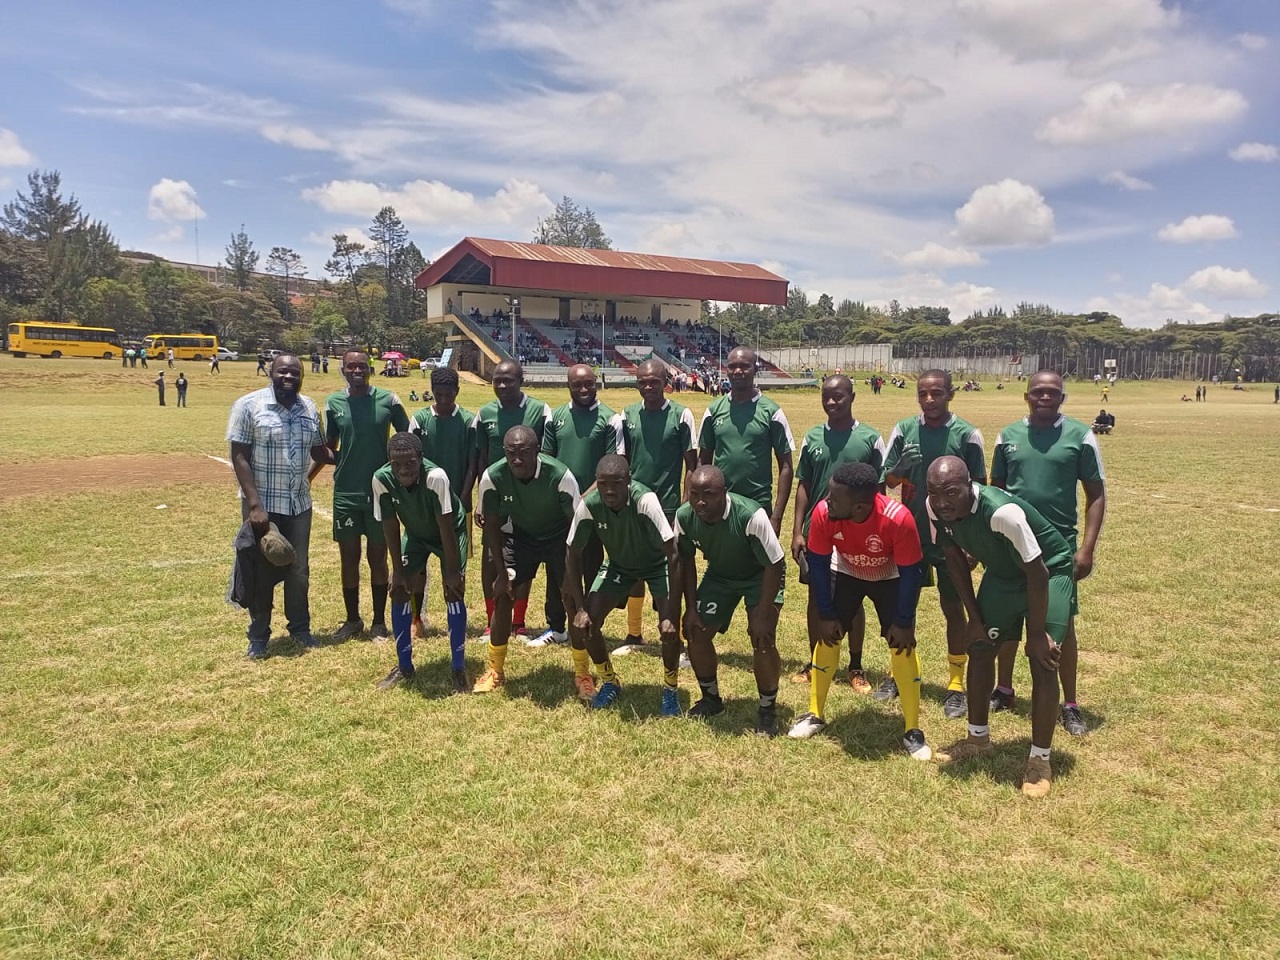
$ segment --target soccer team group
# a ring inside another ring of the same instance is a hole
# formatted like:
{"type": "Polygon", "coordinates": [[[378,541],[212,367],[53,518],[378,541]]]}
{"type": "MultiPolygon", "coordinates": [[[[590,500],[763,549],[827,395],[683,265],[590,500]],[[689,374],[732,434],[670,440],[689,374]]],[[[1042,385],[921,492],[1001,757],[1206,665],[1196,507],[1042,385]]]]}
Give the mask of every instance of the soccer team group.
{"type": "Polygon", "coordinates": [[[495,400],[474,414],[457,406],[458,374],[446,369],[432,371],[433,403],[410,417],[392,392],[372,384],[368,355],[353,350],[342,358],[347,388],[326,398],[323,461],[334,464],[333,538],[339,543],[346,618],[335,638],[364,634],[359,594],[362,545],[368,559],[374,604],[371,637],[394,638],[398,664],[379,685],[386,690],[414,677],[413,639],[423,637],[428,560],[439,559],[455,690],[486,694],[502,688],[511,637],[533,646],[569,643],[576,695],[594,708],[610,708],[625,696],[613,655],[642,645],[643,600],[647,590],[658,619],[663,678],[660,715],[679,716],[678,677],[682,664],[692,669],[700,694],[687,716],[709,718],[723,712],[715,637],[727,631],[743,603],[758,694],[757,732],[776,736],[781,660],[775,643],[789,552],[807,589],[810,663],[792,680],[810,685],[810,709],[795,720],[788,735],[803,739],[821,732],[843,638],[850,638],[849,684],[857,692],[902,704],[904,750],[919,761],[935,757],[920,727],[921,674],[914,623],[922,587],[935,585],[946,628],[948,681],[944,715],[968,718],[968,735],[935,755],[946,763],[992,753],[988,713],[1011,708],[1016,650],[1025,631],[1031,678],[1031,746],[1021,791],[1034,798],[1051,791],[1050,746],[1059,721],[1074,736],[1087,732],[1077,702],[1076,582],[1090,574],[1105,511],[1105,481],[1097,439],[1086,425],[1061,414],[1065,384],[1054,371],[1039,371],[1027,383],[1028,416],[1000,431],[989,475],[981,432],[949,410],[956,390],[945,370],[925,371],[916,382],[920,414],[897,423],[888,440],[853,416],[854,384],[839,374],[821,384],[826,421],[807,432],[793,467],[794,438],[783,410],[756,388],[754,352],[738,347],[726,358],[731,392],[712,401],[700,422],[666,393],[666,368],[654,359],[637,369],[639,401],[616,414],[598,401],[596,373],[585,364],[568,368],[569,402],[555,410],[523,392],[523,371],[514,360],[498,364],[492,379],[495,400]],[[465,581],[473,492],[477,487],[488,667],[473,683],[466,675],[465,581]],[[868,683],[861,662],[866,599],[890,648],[891,675],[876,689],[868,683]],[[524,628],[531,585],[546,567],[545,632],[534,636],[524,628]],[[611,653],[600,630],[610,610],[626,608],[627,639],[611,653]],[[779,536],[794,485],[796,507],[789,551],[779,536]],[[1083,536],[1078,535],[1077,485],[1086,492],[1083,536]],[[981,563],[984,572],[975,590],[972,571],[981,563]]]}

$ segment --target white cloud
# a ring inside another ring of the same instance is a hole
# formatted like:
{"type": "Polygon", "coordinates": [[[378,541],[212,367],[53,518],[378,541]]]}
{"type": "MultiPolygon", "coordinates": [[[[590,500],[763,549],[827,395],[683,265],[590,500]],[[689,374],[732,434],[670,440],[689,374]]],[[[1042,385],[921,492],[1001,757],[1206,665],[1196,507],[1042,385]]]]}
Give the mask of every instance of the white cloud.
{"type": "Polygon", "coordinates": [[[477,225],[532,225],[538,216],[551,212],[555,206],[537,185],[528,181],[512,178],[491,196],[478,198],[473,194],[434,180],[413,180],[398,188],[388,188],[371,182],[355,180],[334,180],[320,187],[306,189],[302,193],[303,198],[330,212],[373,217],[383,206],[391,205],[406,224],[435,226],[466,227],[477,225]]]}
{"type": "Polygon", "coordinates": [[[1036,140],[1052,145],[1092,145],[1118,142],[1143,137],[1161,136],[1185,132],[1203,126],[1230,122],[1241,116],[1247,108],[1247,101],[1239,92],[1209,85],[1177,83],[1150,87],[1128,87],[1117,81],[1108,81],[1089,88],[1081,96],[1079,105],[1050,119],[1036,131],[1036,140]]]}
{"type": "MultiPolygon", "coordinates": [[[[339,226],[327,232],[312,232],[307,234],[305,239],[312,244],[329,250],[333,250],[333,236],[340,234],[345,235],[349,241],[361,243],[367,248],[372,247],[373,242],[360,226],[339,226]]],[[[437,253],[432,259],[439,258],[437,253]]]]}
{"type": "Polygon", "coordinates": [[[902,304],[912,306],[931,305],[949,307],[953,322],[961,320],[976,310],[983,310],[1000,303],[996,288],[963,281],[950,283],[934,272],[911,272],[896,277],[884,278],[870,285],[878,296],[873,296],[867,301],[882,307],[891,299],[898,299],[902,304]]]}
{"type": "Polygon", "coordinates": [[[1240,162],[1259,162],[1270,163],[1280,159],[1280,149],[1276,145],[1257,142],[1244,142],[1228,152],[1231,159],[1240,162]]]}
{"type": "Polygon", "coordinates": [[[163,178],[150,188],[148,195],[147,215],[148,219],[171,223],[184,224],[193,220],[203,219],[208,215],[198,204],[196,191],[188,181],[163,178]]]}
{"type": "Polygon", "coordinates": [[[1101,183],[1109,185],[1114,185],[1130,191],[1150,191],[1155,188],[1150,182],[1128,174],[1120,170],[1114,170],[1099,178],[1101,183]]]}
{"type": "Polygon", "coordinates": [[[1167,320],[1201,322],[1218,321],[1224,313],[1196,300],[1187,294],[1183,289],[1153,282],[1145,295],[1118,293],[1110,297],[1100,296],[1087,299],[1084,308],[1085,312],[1104,311],[1119,316],[1126,326],[1141,327],[1161,327],[1167,320]]]}
{"type": "Polygon", "coordinates": [[[662,255],[679,256],[699,249],[700,245],[684,222],[666,222],[657,225],[641,236],[639,247],[644,252],[662,255]]]}
{"type": "Polygon", "coordinates": [[[957,267],[982,265],[986,261],[976,252],[960,247],[946,247],[930,240],[921,248],[891,258],[901,266],[927,270],[944,269],[957,267]]]}
{"type": "Polygon", "coordinates": [[[1264,36],[1252,33],[1242,33],[1236,35],[1233,39],[1240,47],[1249,52],[1258,52],[1264,49],[1268,46],[1268,39],[1264,36]]]}
{"type": "Polygon", "coordinates": [[[1054,235],[1054,213],[1037,189],[1017,180],[1007,178],[996,183],[985,185],[975,190],[967,202],[955,212],[957,234],[963,241],[981,246],[996,245],[1040,245],[1048,242],[1054,235]]]}
{"type": "Polygon", "coordinates": [[[739,101],[750,111],[767,119],[814,120],[827,129],[893,124],[901,120],[908,104],[941,97],[943,91],[927,80],[916,76],[903,76],[887,71],[848,64],[828,62],[775,74],[768,78],[742,81],[725,89],[726,96],[739,101]]]}
{"type": "Polygon", "coordinates": [[[1209,215],[1189,216],[1179,223],[1169,223],[1157,232],[1158,239],[1168,242],[1185,243],[1230,239],[1239,235],[1231,218],[1225,216],[1209,214],[1209,215]]]}
{"type": "Polygon", "coordinates": [[[185,226],[181,223],[176,223],[168,229],[162,232],[155,237],[158,242],[175,242],[184,238],[185,232],[185,226]]]}
{"type": "Polygon", "coordinates": [[[326,150],[332,147],[331,142],[324,137],[305,127],[280,124],[270,124],[262,127],[259,132],[268,140],[274,143],[290,146],[303,150],[326,150]]]}
{"type": "Polygon", "coordinates": [[[36,159],[34,154],[21,145],[18,135],[13,131],[6,128],[0,128],[0,167],[26,166],[34,163],[36,159]]]}
{"type": "Polygon", "coordinates": [[[1200,270],[1192,274],[1183,285],[1186,289],[1204,292],[1223,299],[1244,300],[1262,299],[1268,292],[1268,286],[1256,278],[1246,269],[1238,270],[1215,265],[1200,270]]]}
{"type": "Polygon", "coordinates": [[[966,17],[988,39],[1019,60],[1092,58],[1110,52],[1147,34],[1155,34],[1175,28],[1180,20],[1178,10],[1165,10],[1158,0],[1073,0],[1067,13],[1059,0],[959,0],[958,7],[966,17]],[[1125,38],[1118,46],[1116,38],[1125,38]]]}

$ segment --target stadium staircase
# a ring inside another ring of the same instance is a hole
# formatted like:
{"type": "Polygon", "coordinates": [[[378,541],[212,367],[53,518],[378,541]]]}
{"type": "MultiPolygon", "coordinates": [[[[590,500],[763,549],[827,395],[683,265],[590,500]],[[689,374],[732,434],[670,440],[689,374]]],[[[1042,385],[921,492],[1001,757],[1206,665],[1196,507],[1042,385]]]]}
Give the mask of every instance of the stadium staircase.
{"type": "Polygon", "coordinates": [[[462,313],[456,306],[451,313],[459,330],[469,339],[495,364],[503,361],[512,359],[512,355],[503,346],[493,339],[480,323],[462,313]]]}

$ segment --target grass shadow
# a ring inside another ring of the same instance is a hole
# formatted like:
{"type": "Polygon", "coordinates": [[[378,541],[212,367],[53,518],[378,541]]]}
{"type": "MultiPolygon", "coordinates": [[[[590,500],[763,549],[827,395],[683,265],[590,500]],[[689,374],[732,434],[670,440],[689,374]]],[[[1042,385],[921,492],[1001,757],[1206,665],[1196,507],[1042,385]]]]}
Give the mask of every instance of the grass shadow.
{"type": "Polygon", "coordinates": [[[903,722],[900,712],[874,709],[860,709],[853,713],[841,715],[829,724],[821,735],[838,742],[850,757],[863,760],[879,760],[891,755],[904,754],[901,744],[903,733],[903,722]]]}
{"type": "MultiPolygon", "coordinates": [[[[985,776],[997,784],[1011,786],[1016,790],[1020,789],[1031,743],[1029,737],[1021,737],[1010,740],[996,742],[994,755],[963,761],[938,764],[939,773],[959,780],[965,780],[985,776]]],[[[1076,761],[1071,753],[1055,749],[1051,757],[1051,764],[1055,778],[1070,773],[1074,768],[1076,761]]]]}

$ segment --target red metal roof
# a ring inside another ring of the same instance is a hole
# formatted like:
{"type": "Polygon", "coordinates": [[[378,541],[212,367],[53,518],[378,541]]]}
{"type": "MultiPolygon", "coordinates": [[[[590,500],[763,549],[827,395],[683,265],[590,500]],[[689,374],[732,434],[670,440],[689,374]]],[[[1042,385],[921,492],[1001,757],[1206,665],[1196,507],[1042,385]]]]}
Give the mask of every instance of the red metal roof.
{"type": "Polygon", "coordinates": [[[467,237],[422,272],[415,280],[420,289],[444,282],[486,282],[475,279],[487,269],[487,285],[609,297],[673,298],[785,305],[788,281],[761,267],[749,264],[606,250],[575,248],[467,237]]]}

